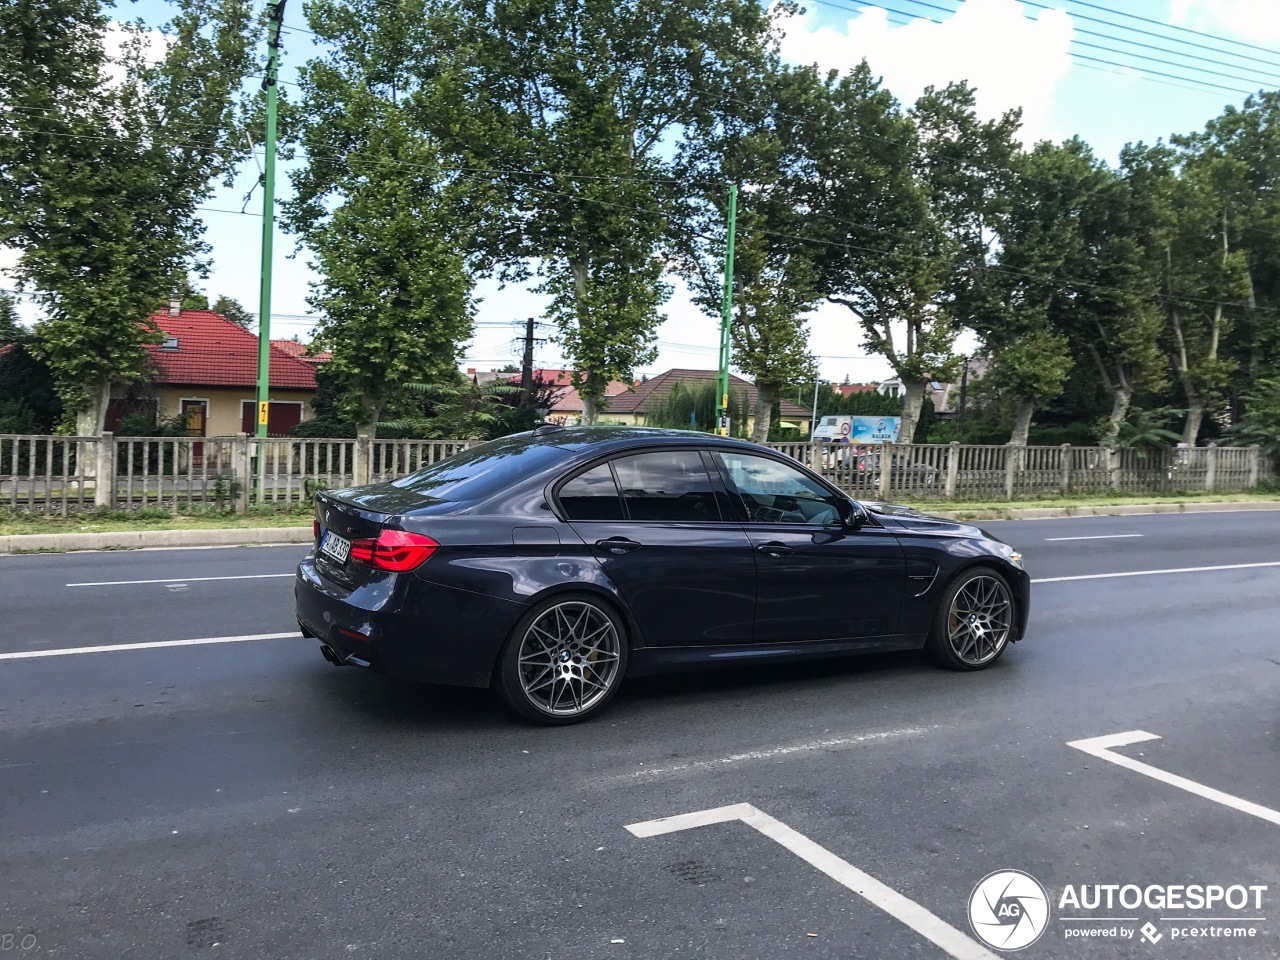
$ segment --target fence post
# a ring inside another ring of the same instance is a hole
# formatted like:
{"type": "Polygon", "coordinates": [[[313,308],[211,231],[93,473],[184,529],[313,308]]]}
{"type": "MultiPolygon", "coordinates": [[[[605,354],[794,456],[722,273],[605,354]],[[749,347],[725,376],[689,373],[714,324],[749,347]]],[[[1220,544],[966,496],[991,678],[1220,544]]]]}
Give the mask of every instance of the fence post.
{"type": "Polygon", "coordinates": [[[947,467],[944,492],[944,497],[949,500],[954,500],[957,492],[958,472],[960,453],[960,443],[956,441],[951,441],[948,448],[947,467]]]}
{"type": "Polygon", "coordinates": [[[1249,452],[1248,467],[1248,479],[1246,489],[1252,490],[1257,488],[1260,476],[1260,465],[1261,451],[1259,445],[1255,444],[1248,448],[1249,452]]]}
{"type": "Polygon", "coordinates": [[[1062,444],[1060,448],[1060,455],[1061,459],[1060,466],[1060,491],[1062,496],[1068,496],[1070,492],[1071,470],[1072,449],[1070,444],[1062,444]]]}
{"type": "Polygon", "coordinates": [[[818,441],[811,441],[809,445],[809,468],[815,472],[821,474],[823,469],[822,458],[822,444],[818,441]]]}
{"type": "Polygon", "coordinates": [[[880,473],[878,487],[878,495],[882,501],[888,500],[890,493],[893,463],[895,454],[895,448],[893,444],[885,443],[879,449],[879,458],[878,462],[880,473]]]}
{"type": "Polygon", "coordinates": [[[1012,501],[1014,494],[1015,469],[1017,464],[1017,454],[1019,446],[1012,444],[1005,444],[1005,477],[1004,486],[1006,499],[1012,501]]]}
{"type": "Polygon", "coordinates": [[[1119,489],[1121,485],[1120,452],[1118,448],[1114,446],[1107,446],[1106,451],[1107,461],[1109,476],[1109,484],[1112,489],[1119,489]]]}
{"type": "Polygon", "coordinates": [[[234,508],[236,512],[246,512],[249,506],[251,490],[254,480],[251,461],[249,437],[245,432],[239,432],[233,442],[231,470],[234,484],[237,480],[239,484],[234,508]]]}
{"type": "Polygon", "coordinates": [[[1217,445],[1211,442],[1206,449],[1205,493],[1211,493],[1215,492],[1218,455],[1218,450],[1217,445]]]}
{"type": "Polygon", "coordinates": [[[115,504],[116,485],[115,468],[116,457],[113,431],[104,431],[97,439],[95,445],[95,506],[102,508],[113,508],[115,504]]]}

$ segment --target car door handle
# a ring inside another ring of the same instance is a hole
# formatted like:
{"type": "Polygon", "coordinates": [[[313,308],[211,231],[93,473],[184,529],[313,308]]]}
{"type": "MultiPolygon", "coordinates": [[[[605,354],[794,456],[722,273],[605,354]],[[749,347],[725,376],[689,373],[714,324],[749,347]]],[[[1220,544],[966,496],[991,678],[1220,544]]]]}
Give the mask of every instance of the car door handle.
{"type": "Polygon", "coordinates": [[[793,548],[780,542],[774,541],[757,544],[757,551],[773,557],[780,557],[793,554],[795,552],[793,548]]]}
{"type": "Polygon", "coordinates": [[[612,537],[596,541],[596,546],[601,549],[617,555],[626,554],[642,546],[640,543],[631,540],[624,537],[612,537]]]}

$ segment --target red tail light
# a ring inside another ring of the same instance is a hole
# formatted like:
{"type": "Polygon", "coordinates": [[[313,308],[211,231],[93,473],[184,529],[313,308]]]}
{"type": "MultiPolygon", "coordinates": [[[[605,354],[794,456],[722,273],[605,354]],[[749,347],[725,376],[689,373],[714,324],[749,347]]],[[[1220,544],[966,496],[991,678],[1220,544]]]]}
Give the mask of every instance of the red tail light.
{"type": "Polygon", "coordinates": [[[350,560],[375,569],[393,572],[406,572],[414,569],[427,560],[439,546],[438,542],[427,536],[395,530],[383,530],[377,539],[356,539],[351,541],[350,560]]]}
{"type": "Polygon", "coordinates": [[[320,533],[320,523],[318,519],[313,517],[313,540],[318,540],[320,533]]]}

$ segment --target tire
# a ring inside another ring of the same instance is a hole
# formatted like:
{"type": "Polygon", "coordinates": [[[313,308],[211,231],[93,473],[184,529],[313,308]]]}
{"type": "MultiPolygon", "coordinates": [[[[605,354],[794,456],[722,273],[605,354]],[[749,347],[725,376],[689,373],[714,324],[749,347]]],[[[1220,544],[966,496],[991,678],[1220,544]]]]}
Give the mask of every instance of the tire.
{"type": "Polygon", "coordinates": [[[935,612],[929,637],[926,645],[932,656],[943,666],[960,671],[972,671],[984,669],[995,663],[1007,648],[1014,631],[1015,611],[1012,591],[1002,575],[989,567],[976,567],[963,572],[948,585],[935,612]]]}
{"type": "Polygon", "coordinates": [[[628,649],[625,629],[620,619],[609,607],[586,594],[560,594],[534,605],[516,624],[499,657],[497,691],[507,706],[525,719],[544,725],[565,725],[588,719],[602,710],[616,694],[627,669],[628,649]]]}

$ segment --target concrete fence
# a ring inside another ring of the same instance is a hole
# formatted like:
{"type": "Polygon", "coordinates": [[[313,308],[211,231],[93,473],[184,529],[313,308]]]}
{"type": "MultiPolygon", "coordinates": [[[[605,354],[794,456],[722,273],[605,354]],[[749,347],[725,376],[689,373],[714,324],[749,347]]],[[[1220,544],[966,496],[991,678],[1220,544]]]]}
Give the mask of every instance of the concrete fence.
{"type": "MultiPolygon", "coordinates": [[[[245,435],[205,438],[120,438],[108,433],[99,438],[0,435],[0,506],[16,513],[63,515],[95,508],[136,509],[146,507],[178,512],[199,508],[239,511],[253,504],[307,503],[317,490],[394,479],[473,446],[475,440],[258,439],[245,435]]],[[[1249,491],[1272,472],[1258,448],[1207,447],[1146,452],[1104,447],[927,444],[854,447],[839,444],[780,443],[769,446],[817,471],[858,499],[1012,500],[1071,494],[1217,492],[1249,491]]]]}

